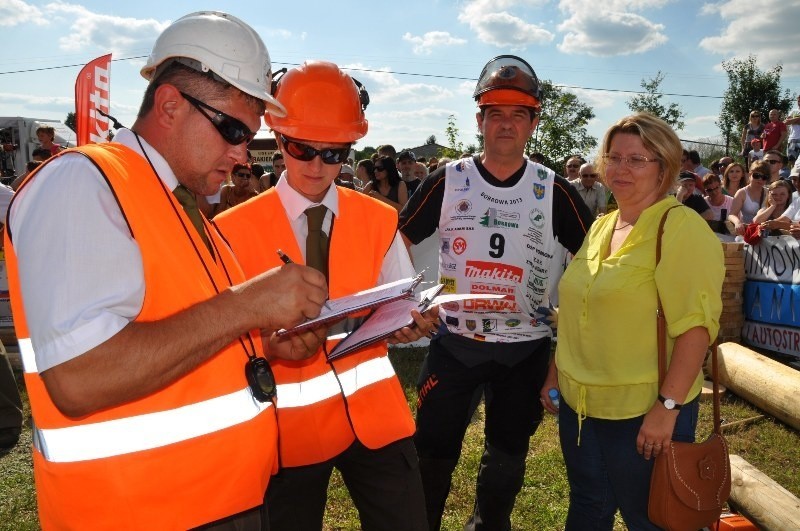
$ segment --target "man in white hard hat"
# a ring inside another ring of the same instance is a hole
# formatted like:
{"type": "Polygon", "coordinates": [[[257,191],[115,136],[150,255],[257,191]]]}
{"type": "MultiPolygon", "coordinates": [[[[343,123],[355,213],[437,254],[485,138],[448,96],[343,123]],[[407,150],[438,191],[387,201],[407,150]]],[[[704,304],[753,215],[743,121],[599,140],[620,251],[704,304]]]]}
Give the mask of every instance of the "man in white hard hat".
{"type": "MultiPolygon", "coordinates": [[[[215,193],[236,162],[245,162],[247,143],[259,127],[264,110],[282,114],[283,109],[269,94],[272,68],[266,47],[251,27],[233,16],[216,12],[197,12],[178,19],[160,35],[141,74],[150,82],[133,128],[120,130],[113,143],[84,146],[53,157],[21,185],[10,208],[6,241],[12,304],[34,421],[34,467],[41,526],[46,529],[262,529],[260,505],[271,473],[276,469],[276,430],[273,375],[263,353],[262,336],[317,315],[327,293],[324,276],[312,269],[291,263],[246,280],[225,242],[197,209],[195,196],[215,193]]],[[[271,355],[298,360],[310,355],[304,343],[314,332],[271,350],[271,355]]]]}

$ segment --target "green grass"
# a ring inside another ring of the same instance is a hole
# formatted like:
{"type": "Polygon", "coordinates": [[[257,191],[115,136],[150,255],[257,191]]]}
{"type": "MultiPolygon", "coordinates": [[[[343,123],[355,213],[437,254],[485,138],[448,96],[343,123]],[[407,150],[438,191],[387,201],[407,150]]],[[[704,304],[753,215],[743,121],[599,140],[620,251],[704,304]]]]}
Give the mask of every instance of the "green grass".
{"type": "MultiPolygon", "coordinates": [[[[518,530],[562,530],[568,502],[568,487],[557,435],[557,425],[553,417],[547,416],[532,440],[527,461],[527,474],[512,517],[513,529],[518,530]]],[[[797,472],[797,465],[800,461],[800,434],[769,416],[761,420],[726,434],[732,452],[741,456],[795,495],[800,497],[800,476],[797,472]]],[[[21,443],[10,453],[0,457],[0,531],[38,530],[30,454],[30,432],[28,428],[23,434],[21,443]]],[[[445,509],[442,529],[451,530],[461,529],[473,507],[475,479],[483,447],[483,409],[481,405],[467,431],[462,456],[453,478],[453,487],[445,509]]],[[[324,527],[326,531],[359,529],[357,514],[338,474],[334,474],[329,488],[329,501],[324,527]]],[[[416,399],[415,385],[417,373],[426,349],[393,349],[391,356],[413,410],[416,399]]],[[[744,419],[763,413],[729,392],[722,400],[723,423],[744,419]]],[[[711,402],[702,402],[697,439],[705,438],[711,431],[711,402]]],[[[619,519],[614,529],[626,529],[619,519]]]]}

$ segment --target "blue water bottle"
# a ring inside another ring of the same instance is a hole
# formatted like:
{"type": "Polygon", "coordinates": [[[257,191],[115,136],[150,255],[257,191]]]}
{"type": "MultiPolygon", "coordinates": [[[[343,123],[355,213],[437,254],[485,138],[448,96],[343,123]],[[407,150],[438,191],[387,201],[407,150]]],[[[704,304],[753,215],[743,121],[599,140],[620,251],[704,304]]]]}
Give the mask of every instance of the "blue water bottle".
{"type": "MultiPolygon", "coordinates": [[[[559,391],[555,388],[549,388],[548,395],[550,400],[555,409],[559,410],[560,406],[560,396],[559,391]]],[[[558,424],[558,416],[556,416],[556,421],[558,424]]]]}

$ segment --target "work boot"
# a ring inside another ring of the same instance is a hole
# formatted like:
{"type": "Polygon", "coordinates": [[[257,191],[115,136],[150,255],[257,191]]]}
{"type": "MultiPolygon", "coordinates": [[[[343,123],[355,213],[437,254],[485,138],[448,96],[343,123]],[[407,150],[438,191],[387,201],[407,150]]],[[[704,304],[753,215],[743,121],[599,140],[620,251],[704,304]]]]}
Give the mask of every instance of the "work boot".
{"type": "Polygon", "coordinates": [[[509,531],[511,527],[510,516],[512,512],[517,495],[521,489],[524,481],[526,453],[515,455],[511,455],[487,444],[481,460],[477,481],[475,503],[473,513],[464,527],[464,531],[509,531]]]}

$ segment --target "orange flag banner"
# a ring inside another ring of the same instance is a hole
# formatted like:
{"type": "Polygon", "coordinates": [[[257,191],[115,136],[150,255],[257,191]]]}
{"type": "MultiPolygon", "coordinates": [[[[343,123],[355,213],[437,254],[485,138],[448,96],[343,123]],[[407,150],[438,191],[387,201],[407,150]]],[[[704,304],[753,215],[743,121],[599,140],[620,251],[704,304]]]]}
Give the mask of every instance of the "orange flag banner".
{"type": "Polygon", "coordinates": [[[77,78],[75,88],[77,142],[78,146],[91,143],[100,143],[107,142],[110,127],[108,118],[96,111],[100,110],[107,115],[110,110],[110,69],[111,53],[92,60],[82,69],[77,78]]]}

